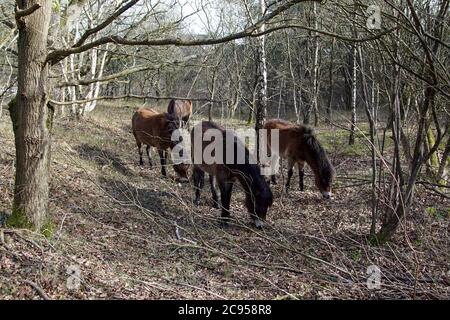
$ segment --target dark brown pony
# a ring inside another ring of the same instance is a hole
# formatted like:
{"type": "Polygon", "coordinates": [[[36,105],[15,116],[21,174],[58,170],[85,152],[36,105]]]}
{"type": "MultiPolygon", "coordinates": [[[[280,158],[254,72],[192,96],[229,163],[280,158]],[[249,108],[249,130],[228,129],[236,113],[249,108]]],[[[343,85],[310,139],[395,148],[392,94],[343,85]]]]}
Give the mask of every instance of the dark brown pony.
{"type": "MultiPolygon", "coordinates": [[[[153,166],[151,158],[151,147],[155,147],[158,151],[161,163],[162,176],[167,176],[166,168],[167,162],[167,150],[173,148],[176,144],[170,139],[174,130],[178,129],[178,121],[174,116],[166,113],[159,113],[153,109],[149,108],[141,107],[133,114],[132,121],[132,129],[137,145],[140,158],[140,165],[143,165],[142,148],[142,144],[146,145],[147,156],[148,156],[150,167],[153,166]]],[[[174,169],[182,181],[188,181],[188,165],[181,163],[183,164],[174,164],[174,169]]]]}
{"type": "Polygon", "coordinates": [[[185,127],[187,124],[192,113],[192,101],[190,100],[178,100],[172,99],[169,103],[167,112],[173,115],[182,122],[182,126],[185,127]]]}
{"type": "MultiPolygon", "coordinates": [[[[270,135],[272,129],[279,129],[279,157],[284,158],[288,160],[288,175],[286,185],[286,192],[288,192],[291,178],[293,174],[293,168],[296,163],[299,170],[299,187],[302,192],[304,189],[304,169],[305,161],[311,168],[315,177],[315,183],[325,199],[331,198],[331,187],[335,174],[334,169],[327,156],[325,151],[317,139],[312,129],[306,126],[296,124],[280,119],[271,119],[265,123],[264,128],[268,130],[268,138],[267,142],[270,149],[270,144],[271,140],[270,135]]],[[[274,174],[271,179],[273,183],[277,182],[274,174]]]]}
{"type": "Polygon", "coordinates": [[[200,201],[200,192],[204,185],[204,178],[205,172],[209,174],[214,207],[219,208],[218,195],[215,187],[216,181],[219,186],[220,192],[220,201],[222,208],[221,217],[222,221],[225,225],[228,223],[230,214],[230,203],[233,184],[237,181],[241,184],[245,192],[245,205],[253,220],[257,228],[262,228],[269,207],[272,205],[273,199],[272,193],[267,183],[260,173],[260,167],[251,160],[251,156],[248,150],[231,130],[225,130],[213,122],[203,121],[195,126],[191,132],[192,156],[194,165],[193,174],[194,186],[196,191],[195,204],[198,205],[200,201]],[[203,140],[204,133],[210,129],[218,130],[223,148],[223,160],[207,164],[202,156],[200,163],[196,163],[194,153],[199,152],[203,155],[205,148],[213,142],[203,140]],[[234,149],[234,158],[228,160],[226,155],[227,151],[226,142],[234,149]],[[237,160],[237,150],[244,150],[244,163],[240,164],[237,160]]]}

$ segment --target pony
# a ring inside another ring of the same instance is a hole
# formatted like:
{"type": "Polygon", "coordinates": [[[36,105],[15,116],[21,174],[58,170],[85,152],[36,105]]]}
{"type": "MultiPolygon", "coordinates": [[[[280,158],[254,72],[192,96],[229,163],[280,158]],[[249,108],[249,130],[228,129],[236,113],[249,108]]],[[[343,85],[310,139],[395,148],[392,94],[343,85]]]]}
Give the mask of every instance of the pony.
{"type": "MultiPolygon", "coordinates": [[[[329,160],[325,151],[317,139],[312,128],[303,125],[299,125],[280,119],[271,119],[264,124],[263,128],[267,130],[267,144],[270,150],[271,134],[271,130],[275,129],[279,129],[279,152],[278,156],[283,159],[284,158],[288,160],[288,175],[286,185],[286,192],[289,192],[290,182],[293,172],[293,167],[297,164],[299,172],[299,187],[302,192],[304,189],[304,167],[306,162],[311,168],[315,177],[315,184],[324,198],[329,199],[332,197],[331,188],[335,173],[333,166],[329,160]]],[[[276,185],[276,177],[272,174],[271,181],[276,185]]]]}
{"type": "Polygon", "coordinates": [[[230,204],[233,185],[237,180],[245,191],[245,205],[253,221],[256,228],[260,229],[263,227],[269,207],[273,204],[273,196],[268,184],[261,174],[260,168],[253,159],[245,146],[231,130],[226,130],[213,122],[203,121],[194,126],[191,132],[191,142],[193,165],[193,179],[195,190],[195,205],[199,205],[200,201],[200,194],[204,184],[204,175],[208,172],[213,201],[213,206],[219,209],[219,204],[218,197],[215,185],[218,184],[220,192],[220,203],[222,207],[221,214],[221,221],[224,226],[228,225],[230,214],[230,204]],[[220,137],[219,143],[223,143],[223,158],[213,162],[210,161],[206,162],[203,156],[196,164],[195,153],[199,151],[202,156],[204,151],[212,142],[210,141],[204,141],[204,134],[211,129],[218,130],[220,137]],[[226,147],[231,147],[235,149],[234,156],[231,160],[227,158],[226,154],[230,149],[226,147]],[[244,152],[242,164],[237,161],[239,151],[244,152]]]}
{"type": "Polygon", "coordinates": [[[179,119],[180,122],[181,120],[181,124],[184,128],[186,126],[192,113],[192,101],[190,100],[178,100],[172,99],[169,103],[168,107],[167,112],[168,113],[175,116],[175,118],[179,119]]]}
{"type": "MultiPolygon", "coordinates": [[[[146,145],[146,150],[150,167],[151,169],[153,165],[151,158],[151,147],[155,147],[158,151],[161,164],[161,172],[163,176],[167,176],[166,168],[167,162],[167,150],[172,148],[177,144],[171,140],[172,133],[179,128],[179,123],[173,115],[166,113],[160,113],[151,108],[141,107],[135,111],[132,117],[132,132],[135,138],[140,159],[140,165],[143,166],[143,158],[142,145],[146,145]]],[[[182,163],[173,165],[175,171],[180,178],[181,182],[188,182],[188,171],[189,165],[182,163]]]]}

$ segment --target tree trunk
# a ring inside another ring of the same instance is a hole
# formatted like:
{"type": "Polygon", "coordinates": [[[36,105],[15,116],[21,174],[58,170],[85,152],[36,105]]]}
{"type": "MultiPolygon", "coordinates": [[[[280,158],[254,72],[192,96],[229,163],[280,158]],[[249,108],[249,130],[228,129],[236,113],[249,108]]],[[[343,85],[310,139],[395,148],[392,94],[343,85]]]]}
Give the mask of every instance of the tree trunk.
{"type": "MultiPolygon", "coordinates": [[[[267,67],[266,63],[265,42],[265,36],[263,35],[258,38],[258,90],[257,92],[258,96],[256,108],[255,120],[255,124],[257,148],[257,158],[259,161],[259,129],[261,129],[265,121],[267,109],[267,67]]],[[[260,4],[261,14],[265,12],[265,0],[260,0],[260,4]]],[[[265,30],[265,23],[260,27],[260,31],[262,34],[265,30]]]]}
{"type": "MultiPolygon", "coordinates": [[[[319,101],[319,48],[320,50],[319,34],[316,32],[314,36],[314,58],[313,81],[313,95],[312,104],[314,115],[314,126],[318,126],[319,120],[319,105],[318,107],[319,101]]],[[[315,30],[319,30],[318,29],[317,3],[315,1],[313,4],[313,10],[314,26],[315,30]]]]}
{"type": "Polygon", "coordinates": [[[297,90],[296,79],[294,70],[292,62],[292,58],[291,54],[290,43],[289,35],[286,33],[287,54],[288,59],[289,69],[292,81],[293,87],[292,91],[293,95],[293,104],[294,110],[296,115],[297,123],[300,123],[300,113],[297,104],[297,90]]]}
{"type": "Polygon", "coordinates": [[[47,90],[48,78],[48,65],[46,61],[47,51],[47,42],[52,2],[51,0],[31,1],[17,1],[19,11],[29,8],[39,3],[41,7],[29,15],[18,19],[17,23],[19,32],[18,45],[18,87],[16,99],[11,104],[10,108],[15,138],[16,154],[16,167],[14,197],[12,214],[8,220],[8,224],[15,227],[28,228],[39,231],[46,225],[48,220],[49,178],[51,134],[53,111],[48,105],[48,94],[47,90]]]}
{"type": "Polygon", "coordinates": [[[450,153],[450,136],[448,136],[447,139],[446,145],[442,156],[440,165],[439,166],[438,175],[439,183],[444,184],[448,182],[447,174],[448,168],[449,163],[450,163],[449,159],[450,153]]]}
{"type": "MultiPolygon", "coordinates": [[[[380,231],[377,235],[377,239],[382,242],[390,239],[397,229],[400,222],[410,209],[414,199],[414,193],[416,181],[423,164],[427,161],[438,146],[443,136],[439,133],[435,144],[430,147],[430,151],[425,156],[423,151],[427,132],[427,114],[431,110],[435,113],[435,101],[437,81],[436,71],[434,61],[432,56],[436,55],[438,48],[437,41],[431,49],[425,42],[421,42],[425,53],[425,58],[426,68],[424,68],[424,77],[428,80],[424,89],[424,98],[419,111],[418,117],[417,130],[412,164],[405,188],[402,188],[403,182],[402,176],[399,177],[399,187],[401,194],[401,201],[397,206],[395,212],[390,211],[385,220],[380,231]]],[[[407,0],[408,7],[412,15],[416,30],[420,30],[418,36],[422,38],[424,30],[422,23],[411,1],[407,0]]],[[[444,21],[448,11],[449,1],[443,1],[440,6],[438,20],[444,21]]],[[[431,33],[437,39],[443,39],[443,31],[442,24],[436,24],[431,33]]],[[[394,142],[397,144],[395,157],[399,159],[398,143],[394,140],[399,136],[393,128],[394,142]]],[[[401,117],[398,113],[396,121],[401,117]]],[[[396,34],[399,35],[399,29],[396,34]]]]}
{"type": "MultiPolygon", "coordinates": [[[[392,172],[390,187],[389,202],[388,207],[384,213],[382,226],[377,235],[376,236],[376,240],[382,243],[391,238],[397,228],[399,223],[405,212],[406,202],[403,191],[404,183],[403,170],[402,172],[400,152],[401,134],[400,104],[401,96],[401,70],[399,66],[395,65],[393,66],[392,83],[391,114],[390,119],[390,128],[392,132],[392,136],[394,145],[394,150],[391,173],[392,172]]],[[[398,59],[400,58],[398,41],[397,40],[394,50],[395,57],[398,59]]],[[[397,31],[398,40],[399,39],[399,31],[397,31]]]]}
{"type": "MultiPolygon", "coordinates": [[[[372,79],[372,98],[369,102],[369,96],[368,83],[365,72],[366,72],[363,52],[361,46],[359,46],[358,49],[359,56],[362,93],[363,98],[367,117],[369,123],[370,145],[371,152],[372,172],[372,204],[372,215],[370,233],[371,237],[375,237],[376,233],[376,224],[378,220],[378,196],[376,188],[377,188],[377,156],[376,149],[375,138],[377,134],[374,119],[374,114],[375,106],[373,97],[375,84],[372,79]]],[[[373,79],[374,79],[372,71],[371,73],[373,79]]]]}
{"type": "Polygon", "coordinates": [[[334,76],[333,78],[334,60],[334,55],[336,39],[334,38],[333,37],[330,55],[329,79],[330,84],[329,89],[329,94],[327,107],[326,112],[327,115],[326,120],[327,124],[332,122],[332,112],[333,96],[334,76]]]}
{"type": "MultiPolygon", "coordinates": [[[[97,53],[93,54],[93,59],[95,59],[95,62],[92,62],[91,68],[92,78],[93,79],[102,77],[106,61],[108,45],[107,43],[105,50],[101,59],[98,73],[96,69],[97,64],[96,59],[97,61],[97,53]]],[[[96,82],[92,84],[91,83],[88,95],[85,97],[86,99],[97,98],[99,94],[100,90],[100,82],[96,82]]],[[[95,108],[97,104],[97,100],[93,100],[86,103],[83,108],[82,115],[92,112],[95,108]]],[[[94,49],[93,52],[97,52],[98,49],[94,49]]]]}
{"type": "Polygon", "coordinates": [[[214,104],[213,100],[215,99],[216,86],[217,72],[216,68],[213,68],[212,74],[211,89],[209,90],[210,92],[210,100],[208,107],[208,120],[211,121],[213,120],[213,112],[214,104]]]}
{"type": "MultiPolygon", "coordinates": [[[[434,177],[438,177],[439,163],[438,153],[436,149],[436,151],[432,152],[430,157],[429,162],[431,173],[434,177]]],[[[429,127],[426,133],[426,144],[428,148],[428,150],[432,148],[432,146],[436,143],[434,135],[431,127],[429,127]]]]}
{"type": "Polygon", "coordinates": [[[351,125],[350,130],[349,145],[353,145],[355,143],[355,139],[356,117],[356,106],[357,98],[356,100],[357,88],[357,46],[353,44],[351,60],[352,62],[352,79],[351,86],[352,84],[351,104],[351,125]]]}

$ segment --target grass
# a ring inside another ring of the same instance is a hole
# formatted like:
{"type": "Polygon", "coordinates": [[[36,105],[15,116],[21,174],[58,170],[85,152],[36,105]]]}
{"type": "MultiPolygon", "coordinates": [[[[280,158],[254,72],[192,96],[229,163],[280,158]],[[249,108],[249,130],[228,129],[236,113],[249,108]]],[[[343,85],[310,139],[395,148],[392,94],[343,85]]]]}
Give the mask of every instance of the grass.
{"type": "MultiPolygon", "coordinates": [[[[34,281],[53,299],[116,298],[154,299],[167,298],[283,299],[370,298],[442,298],[447,296],[448,288],[443,277],[448,267],[448,218],[436,213],[448,212],[449,201],[419,188],[413,210],[395,239],[389,246],[371,247],[368,237],[370,222],[370,190],[368,185],[352,186],[352,178],[365,179],[370,161],[369,153],[363,137],[358,134],[355,146],[347,147],[348,131],[322,126],[316,130],[320,140],[326,147],[338,172],[334,201],[324,201],[314,186],[311,172],[307,170],[306,191],[299,192],[294,182],[289,196],[282,191],[282,183],[272,187],[275,199],[268,216],[268,226],[262,231],[253,229],[244,208],[242,191],[236,187],[232,199],[232,227],[222,228],[218,224],[219,211],[211,208],[209,188],[205,187],[199,208],[193,205],[193,187],[189,184],[179,184],[161,177],[159,168],[139,167],[137,151],[130,129],[130,121],[135,105],[128,108],[103,103],[82,121],[55,120],[54,129],[50,211],[53,221],[51,238],[24,230],[0,229],[6,244],[0,244],[0,298],[36,298],[39,294],[21,282],[24,278],[34,281]],[[383,271],[382,290],[369,290],[366,285],[366,268],[374,263],[383,271]],[[82,282],[79,290],[68,290],[66,268],[75,264],[81,269],[82,282]]],[[[14,145],[10,120],[4,116],[0,119],[0,212],[10,213],[14,178],[14,145]]],[[[237,120],[228,124],[236,126],[244,122],[237,120]]],[[[169,174],[173,177],[175,172],[169,167],[169,174]]]]}

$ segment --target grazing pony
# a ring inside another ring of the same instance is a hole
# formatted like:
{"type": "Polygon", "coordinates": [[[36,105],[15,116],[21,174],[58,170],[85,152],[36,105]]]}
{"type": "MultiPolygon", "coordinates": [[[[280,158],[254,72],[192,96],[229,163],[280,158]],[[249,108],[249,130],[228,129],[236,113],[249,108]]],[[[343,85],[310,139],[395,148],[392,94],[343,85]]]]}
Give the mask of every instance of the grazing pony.
{"type": "MultiPolygon", "coordinates": [[[[161,163],[162,176],[167,176],[166,170],[167,158],[167,150],[172,148],[177,144],[170,139],[174,130],[178,129],[178,122],[172,115],[165,113],[159,113],[153,109],[149,108],[141,107],[133,114],[132,121],[132,131],[136,141],[140,158],[140,165],[143,165],[142,149],[142,145],[145,144],[150,166],[152,169],[151,151],[151,147],[155,147],[158,151],[161,163]]],[[[175,171],[183,182],[188,181],[188,165],[183,163],[173,165],[175,171]]]]}
{"type": "MultiPolygon", "coordinates": [[[[279,119],[271,119],[264,124],[264,128],[268,130],[267,141],[269,148],[271,140],[270,135],[272,129],[279,129],[279,157],[288,159],[288,175],[286,185],[286,192],[288,192],[291,178],[293,174],[293,168],[296,163],[299,171],[299,187],[302,192],[304,189],[304,169],[305,161],[310,166],[315,176],[315,183],[325,199],[331,198],[331,187],[335,174],[334,169],[325,152],[314,134],[313,130],[307,126],[299,125],[279,119]]],[[[272,175],[271,179],[273,183],[276,183],[275,175],[272,175]]]]}
{"type": "Polygon", "coordinates": [[[217,181],[220,191],[220,202],[222,207],[221,218],[223,224],[227,225],[229,220],[230,212],[230,203],[233,184],[237,181],[242,185],[245,193],[245,205],[255,225],[258,229],[262,228],[268,209],[272,204],[273,200],[273,196],[268,184],[260,173],[260,168],[255,161],[251,161],[251,156],[248,150],[231,130],[225,130],[213,122],[204,121],[199,123],[192,129],[191,134],[192,156],[194,165],[193,174],[194,185],[196,194],[195,200],[195,204],[199,206],[200,198],[200,192],[204,185],[204,179],[205,171],[209,176],[214,207],[218,208],[218,197],[215,185],[217,181]],[[204,151],[212,142],[210,141],[203,141],[205,133],[210,129],[216,129],[220,136],[219,143],[223,143],[223,159],[215,162],[207,161],[202,157],[200,163],[196,163],[195,153],[199,152],[203,155],[204,151]],[[228,160],[226,154],[228,149],[226,144],[230,147],[234,148],[234,158],[228,160]],[[245,153],[240,160],[244,159],[243,163],[238,163],[237,159],[239,150],[245,153]]]}
{"type": "Polygon", "coordinates": [[[180,121],[182,125],[184,128],[187,124],[192,113],[192,101],[190,100],[178,100],[172,99],[169,103],[167,112],[172,115],[180,121]]]}

